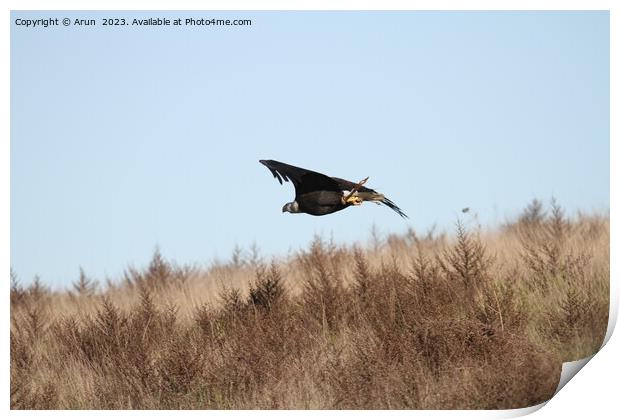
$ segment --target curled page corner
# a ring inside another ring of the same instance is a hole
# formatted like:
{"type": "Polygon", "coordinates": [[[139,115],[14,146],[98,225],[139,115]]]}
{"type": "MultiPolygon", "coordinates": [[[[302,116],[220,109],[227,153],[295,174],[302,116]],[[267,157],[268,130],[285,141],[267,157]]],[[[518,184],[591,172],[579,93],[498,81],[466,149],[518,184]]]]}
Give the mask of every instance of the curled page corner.
{"type": "MultiPolygon", "coordinates": [[[[596,353],[585,358],[574,361],[566,362],[562,364],[561,376],[557,387],[554,393],[554,396],[596,355],[596,353]]],[[[618,305],[612,293],[610,304],[608,326],[603,342],[599,351],[606,345],[615,329],[618,312],[618,305]]]]}
{"type": "Polygon", "coordinates": [[[502,410],[497,413],[497,418],[513,418],[525,416],[535,412],[542,408],[582,369],[594,356],[594,355],[579,360],[563,363],[559,381],[556,389],[553,395],[550,399],[539,404],[527,407],[516,409],[502,410]]]}
{"type": "Polygon", "coordinates": [[[557,387],[554,393],[554,397],[584,366],[595,356],[593,355],[579,360],[568,362],[562,363],[562,369],[560,379],[557,387]]]}

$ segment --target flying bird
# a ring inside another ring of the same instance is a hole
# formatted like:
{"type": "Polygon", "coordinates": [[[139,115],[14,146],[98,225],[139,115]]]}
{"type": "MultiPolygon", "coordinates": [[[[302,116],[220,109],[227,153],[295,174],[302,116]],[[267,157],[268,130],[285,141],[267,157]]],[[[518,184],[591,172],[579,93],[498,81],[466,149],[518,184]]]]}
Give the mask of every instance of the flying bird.
{"type": "Polygon", "coordinates": [[[339,178],[329,176],[313,171],[297,167],[273,160],[260,160],[259,162],[266,166],[281,184],[285,181],[291,181],[295,188],[295,200],[285,204],[281,212],[304,213],[316,216],[320,216],[333,213],[344,209],[350,206],[360,205],[365,201],[386,205],[404,218],[409,217],[389,199],[382,194],[363,186],[367,182],[368,177],[356,183],[339,178]]]}

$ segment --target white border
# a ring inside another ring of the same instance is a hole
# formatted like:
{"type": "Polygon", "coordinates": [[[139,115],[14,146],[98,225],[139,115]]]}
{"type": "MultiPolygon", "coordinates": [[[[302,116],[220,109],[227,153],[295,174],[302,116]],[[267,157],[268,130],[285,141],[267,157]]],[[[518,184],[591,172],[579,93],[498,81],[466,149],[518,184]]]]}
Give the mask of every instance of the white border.
{"type": "MultiPolygon", "coordinates": [[[[76,1],[23,1],[9,0],[3,2],[1,23],[4,36],[0,37],[0,54],[5,58],[2,73],[4,99],[1,103],[0,124],[2,135],[0,159],[0,194],[6,200],[0,208],[2,240],[0,244],[0,269],[8,278],[10,255],[10,218],[8,201],[9,197],[10,156],[9,143],[10,76],[8,64],[10,60],[10,10],[609,10],[611,35],[610,46],[610,94],[611,137],[610,152],[610,165],[611,255],[620,255],[618,245],[618,227],[616,220],[618,205],[617,183],[618,177],[618,129],[617,125],[619,88],[617,83],[620,22],[618,1],[609,0],[530,0],[512,1],[490,0],[464,1],[453,0],[421,1],[390,0],[380,1],[358,0],[312,0],[286,1],[282,0],[256,1],[245,0],[215,1],[182,0],[176,1],[155,0],[151,1],[128,0],[92,1],[87,3],[76,1]]],[[[613,338],[577,377],[551,400],[546,408],[533,415],[539,418],[581,418],[586,415],[597,418],[609,413],[618,412],[616,391],[619,347],[617,338],[613,338]]],[[[392,416],[432,418],[497,418],[518,414],[526,414],[526,410],[519,413],[471,411],[359,412],[350,413],[356,416],[392,416]]],[[[1,389],[5,410],[9,411],[9,374],[8,361],[9,347],[8,332],[9,304],[3,305],[3,343],[2,350],[5,361],[2,365],[4,382],[1,389]]],[[[269,418],[292,415],[313,418],[317,415],[337,415],[341,413],[293,411],[275,412],[210,412],[206,414],[222,417],[245,415],[269,418]]],[[[611,266],[611,292],[612,298],[608,339],[616,321],[618,308],[617,265],[612,257],[611,266]]],[[[38,415],[61,418],[85,415],[79,412],[13,412],[9,415],[16,417],[27,417],[38,415]]],[[[166,412],[143,412],[122,412],[128,415],[139,417],[168,416],[166,412]]],[[[174,413],[183,416],[205,416],[204,411],[174,413]]],[[[118,412],[89,412],[89,416],[117,415],[118,412]]],[[[8,281],[5,281],[4,297],[8,300],[8,281]]]]}

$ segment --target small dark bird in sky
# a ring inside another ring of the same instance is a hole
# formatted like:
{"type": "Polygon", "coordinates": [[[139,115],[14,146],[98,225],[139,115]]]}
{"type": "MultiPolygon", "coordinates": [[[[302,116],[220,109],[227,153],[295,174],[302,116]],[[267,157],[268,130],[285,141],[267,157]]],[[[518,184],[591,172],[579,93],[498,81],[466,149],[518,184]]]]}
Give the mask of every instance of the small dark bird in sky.
{"type": "Polygon", "coordinates": [[[466,207],[462,209],[462,213],[468,213],[470,210],[470,208],[468,207],[466,207]]]}
{"type": "Polygon", "coordinates": [[[389,199],[382,194],[363,186],[367,182],[368,177],[357,183],[334,177],[330,177],[320,173],[272,160],[260,160],[259,162],[266,166],[281,184],[285,181],[291,181],[295,188],[295,200],[285,204],[281,212],[300,213],[305,213],[316,216],[321,216],[339,211],[351,206],[361,205],[365,201],[372,202],[385,205],[390,208],[404,218],[409,217],[389,199]]]}

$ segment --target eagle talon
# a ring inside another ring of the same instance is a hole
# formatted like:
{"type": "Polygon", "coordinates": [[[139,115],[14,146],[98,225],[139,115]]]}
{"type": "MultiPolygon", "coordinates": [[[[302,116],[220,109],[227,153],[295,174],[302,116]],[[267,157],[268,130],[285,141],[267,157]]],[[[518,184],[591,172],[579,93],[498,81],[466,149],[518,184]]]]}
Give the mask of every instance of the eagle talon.
{"type": "MultiPolygon", "coordinates": [[[[356,184],[346,197],[344,199],[345,203],[349,203],[352,198],[363,185],[368,181],[369,177],[366,177],[366,178],[362,180],[357,184],[356,184]]],[[[361,198],[359,203],[360,205],[361,203],[361,198]]]]}
{"type": "Polygon", "coordinates": [[[345,204],[356,205],[361,205],[363,201],[359,196],[350,196],[344,200],[345,204]]]}

